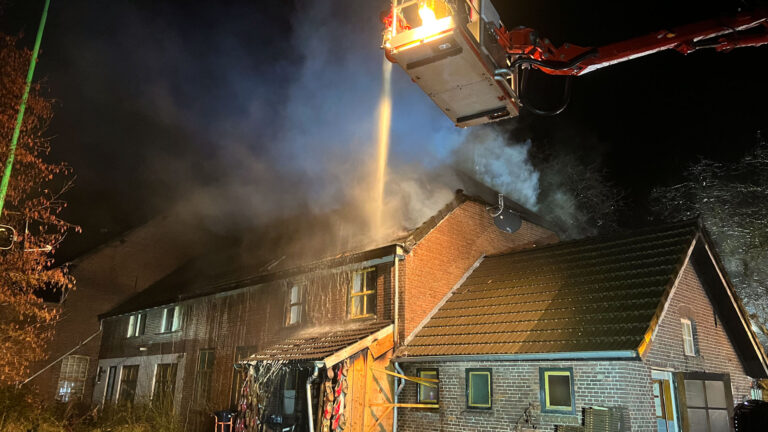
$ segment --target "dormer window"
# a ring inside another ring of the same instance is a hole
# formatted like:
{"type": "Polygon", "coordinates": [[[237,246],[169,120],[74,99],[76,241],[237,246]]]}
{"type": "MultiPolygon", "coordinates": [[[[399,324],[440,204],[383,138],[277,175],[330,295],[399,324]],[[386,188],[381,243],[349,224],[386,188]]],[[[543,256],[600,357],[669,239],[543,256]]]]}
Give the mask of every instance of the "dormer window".
{"type": "Polygon", "coordinates": [[[376,315],[376,269],[373,267],[358,271],[352,273],[352,283],[349,292],[348,304],[349,306],[349,317],[354,318],[371,317],[376,315]]]}
{"type": "Polygon", "coordinates": [[[138,313],[130,316],[129,321],[127,336],[125,337],[136,337],[144,335],[145,331],[146,321],[146,313],[138,313]]]}
{"type": "Polygon", "coordinates": [[[293,325],[303,322],[305,290],[303,285],[296,284],[292,284],[288,290],[286,304],[286,316],[285,321],[287,327],[293,325]]]}
{"type": "Polygon", "coordinates": [[[173,332],[179,330],[181,326],[181,307],[177,305],[178,306],[169,307],[164,309],[163,313],[161,329],[162,332],[173,332]]]}

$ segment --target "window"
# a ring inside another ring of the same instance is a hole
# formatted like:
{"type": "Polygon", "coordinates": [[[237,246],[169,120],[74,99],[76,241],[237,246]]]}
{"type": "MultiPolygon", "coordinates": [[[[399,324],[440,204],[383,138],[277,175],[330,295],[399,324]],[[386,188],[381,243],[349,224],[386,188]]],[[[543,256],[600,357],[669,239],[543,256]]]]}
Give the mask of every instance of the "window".
{"type": "Polygon", "coordinates": [[[139,367],[138,365],[122,366],[118,400],[121,403],[133,403],[135,398],[138,378],[139,367]]]}
{"type": "Polygon", "coordinates": [[[146,313],[139,313],[139,314],[130,315],[128,328],[127,337],[135,337],[139,336],[144,335],[145,331],[146,321],[146,313]]]}
{"type": "Polygon", "coordinates": [[[466,369],[466,377],[467,407],[473,409],[491,409],[492,405],[492,374],[491,369],[483,368],[485,369],[466,369]]]}
{"type": "Polygon", "coordinates": [[[540,395],[542,412],[557,413],[575,414],[573,372],[573,368],[540,368],[540,395]]]}
{"type": "Polygon", "coordinates": [[[164,407],[168,407],[172,406],[175,389],[177,367],[177,363],[168,363],[166,364],[157,364],[156,369],[154,387],[152,395],[152,402],[158,406],[164,407]]]}
{"type": "Polygon", "coordinates": [[[376,273],[375,268],[370,268],[352,273],[352,283],[349,293],[349,318],[357,318],[374,316],[376,309],[376,273]]]}
{"type": "Polygon", "coordinates": [[[179,330],[181,326],[181,307],[177,305],[177,306],[167,308],[163,310],[163,314],[161,330],[163,332],[171,332],[179,330]]]}
{"type": "Polygon", "coordinates": [[[232,407],[236,407],[241,395],[246,370],[242,368],[237,367],[240,363],[256,352],[256,346],[239,346],[235,349],[234,358],[235,369],[233,367],[233,372],[231,394],[230,402],[232,407]]]}
{"type": "Polygon", "coordinates": [[[292,369],[287,371],[284,382],[283,393],[283,414],[289,415],[293,415],[296,409],[297,391],[299,387],[298,377],[298,370],[292,369]]]}
{"type": "MultiPolygon", "coordinates": [[[[439,400],[439,392],[438,383],[424,384],[419,382],[418,393],[418,402],[428,404],[438,404],[439,400]]],[[[417,377],[433,380],[439,380],[439,373],[437,369],[417,369],[417,377]]]]}
{"type": "Polygon", "coordinates": [[[108,370],[108,374],[105,392],[104,403],[114,403],[114,394],[117,375],[117,366],[110,366],[108,370]]]}
{"type": "Polygon", "coordinates": [[[695,322],[689,319],[683,318],[681,320],[682,327],[682,331],[684,346],[684,352],[686,356],[696,356],[696,350],[694,334],[695,322]]]}
{"type": "Polygon", "coordinates": [[[59,378],[57,396],[57,400],[64,402],[82,398],[84,390],[84,385],[86,380],[89,360],[87,356],[71,355],[63,358],[59,378]]]}
{"type": "Polygon", "coordinates": [[[204,349],[199,351],[198,360],[198,365],[196,373],[195,398],[198,403],[205,403],[210,395],[214,361],[214,349],[204,349]]]}
{"type": "Polygon", "coordinates": [[[286,306],[286,315],[285,322],[287,326],[294,325],[299,323],[303,320],[305,290],[303,286],[294,283],[288,290],[286,306]]]}
{"type": "Polygon", "coordinates": [[[731,393],[730,380],[727,375],[700,373],[681,373],[677,375],[678,382],[682,382],[684,398],[681,402],[682,407],[681,411],[686,415],[689,426],[689,430],[694,431],[711,432],[730,431],[732,423],[733,398],[731,393]]]}

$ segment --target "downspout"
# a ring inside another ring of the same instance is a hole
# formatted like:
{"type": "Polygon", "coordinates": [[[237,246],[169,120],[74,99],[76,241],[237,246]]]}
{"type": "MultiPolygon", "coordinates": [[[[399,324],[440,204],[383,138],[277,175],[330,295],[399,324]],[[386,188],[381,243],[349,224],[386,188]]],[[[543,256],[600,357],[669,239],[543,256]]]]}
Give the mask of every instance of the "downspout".
{"type": "MultiPolygon", "coordinates": [[[[398,408],[397,406],[398,402],[398,397],[404,386],[407,380],[402,379],[399,385],[397,385],[398,379],[396,376],[394,379],[397,386],[394,395],[393,421],[393,427],[392,432],[397,432],[397,428],[398,408]]],[[[402,375],[405,375],[404,371],[402,370],[400,366],[397,362],[393,362],[394,367],[397,372],[402,375]]]]}
{"type": "Polygon", "coordinates": [[[314,432],[313,414],[312,403],[312,398],[311,387],[313,382],[318,378],[319,372],[318,366],[319,365],[315,364],[313,374],[307,379],[306,388],[307,405],[308,415],[308,432],[314,432]]]}
{"type": "Polygon", "coordinates": [[[399,344],[399,273],[399,258],[401,250],[400,246],[398,244],[395,248],[394,265],[393,263],[394,271],[393,283],[394,287],[394,317],[393,322],[394,326],[393,341],[395,350],[399,344]]]}
{"type": "MultiPolygon", "coordinates": [[[[394,290],[394,314],[393,325],[394,329],[393,336],[393,344],[395,351],[398,347],[399,343],[399,257],[402,250],[398,244],[395,248],[394,265],[394,276],[393,280],[394,290]]],[[[394,377],[394,384],[396,388],[394,395],[393,422],[392,432],[397,432],[397,410],[398,396],[402,389],[406,380],[402,380],[398,386],[398,378],[394,377]]],[[[402,376],[404,374],[398,363],[393,362],[394,367],[402,376]]]]}

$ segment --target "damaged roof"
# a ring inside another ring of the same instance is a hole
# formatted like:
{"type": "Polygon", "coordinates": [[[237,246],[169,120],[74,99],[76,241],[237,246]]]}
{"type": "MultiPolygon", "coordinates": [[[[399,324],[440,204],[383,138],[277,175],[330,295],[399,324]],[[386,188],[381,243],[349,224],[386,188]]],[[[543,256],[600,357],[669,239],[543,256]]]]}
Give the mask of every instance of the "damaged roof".
{"type": "MultiPolygon", "coordinates": [[[[275,360],[292,361],[314,361],[325,360],[334,354],[360,342],[359,347],[362,349],[377,341],[379,337],[392,336],[392,323],[388,321],[371,321],[357,324],[351,327],[331,329],[322,328],[318,329],[310,329],[284,339],[279,337],[274,339],[271,345],[248,358],[245,362],[271,361],[275,360]]],[[[354,354],[360,350],[353,349],[348,355],[354,354]]]]}
{"type": "MultiPolygon", "coordinates": [[[[470,356],[613,352],[642,352],[661,314],[672,287],[692,253],[695,264],[704,265],[702,255],[707,253],[706,239],[697,221],[687,221],[617,236],[585,239],[559,243],[539,248],[485,258],[397,353],[399,357],[470,356]],[[701,250],[694,254],[694,244],[701,250]]],[[[742,353],[758,366],[755,354],[747,344],[751,329],[730,334],[742,342],[742,353]]],[[[736,322],[740,304],[725,310],[725,300],[716,302],[712,302],[725,319],[736,322]]],[[[764,367],[755,367],[755,371],[765,374],[764,367]]]]}
{"type": "MultiPolygon", "coordinates": [[[[114,308],[100,315],[100,319],[171,304],[187,299],[196,298],[296,276],[319,270],[341,266],[394,254],[394,245],[401,245],[407,250],[411,249],[425,237],[446,217],[465,202],[472,201],[488,205],[496,204],[494,191],[479,184],[472,186],[472,191],[479,195],[470,195],[461,190],[457,190],[453,199],[430,218],[415,228],[398,233],[386,241],[367,245],[341,242],[336,249],[318,256],[313,254],[311,245],[304,244],[302,234],[325,229],[330,232],[341,230],[330,217],[311,222],[302,217],[278,221],[275,227],[267,227],[255,245],[212,251],[203,256],[193,259],[142,291],[130,297],[114,308]],[[279,229],[285,230],[285,226],[295,226],[291,239],[298,247],[283,247],[286,242],[273,232],[279,229]]],[[[535,213],[512,201],[505,199],[505,206],[519,213],[522,218],[541,226],[547,226],[544,220],[535,213]]]]}

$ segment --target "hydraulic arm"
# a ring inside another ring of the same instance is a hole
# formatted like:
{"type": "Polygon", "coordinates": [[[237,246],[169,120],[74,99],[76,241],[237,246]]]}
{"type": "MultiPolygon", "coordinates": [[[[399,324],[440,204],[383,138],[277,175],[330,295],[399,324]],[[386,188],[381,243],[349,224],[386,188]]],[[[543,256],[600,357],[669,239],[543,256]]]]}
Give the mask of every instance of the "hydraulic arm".
{"type": "Polygon", "coordinates": [[[548,111],[539,110],[527,103],[525,96],[525,76],[528,70],[535,69],[550,75],[579,76],[607,66],[666,50],[675,50],[684,54],[707,48],[722,52],[738,48],[768,44],[768,11],[745,12],[732,17],[704,21],[654,33],[601,47],[585,47],[569,44],[557,47],[547,39],[539,37],[534,29],[523,27],[506,30],[490,0],[419,0],[393,0],[393,7],[386,18],[383,48],[388,59],[401,65],[410,76],[457,125],[464,127],[516,116],[522,106],[538,114],[557,114],[565,108],[568,98],[556,109],[548,111]]]}

